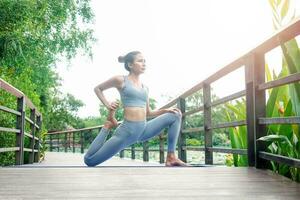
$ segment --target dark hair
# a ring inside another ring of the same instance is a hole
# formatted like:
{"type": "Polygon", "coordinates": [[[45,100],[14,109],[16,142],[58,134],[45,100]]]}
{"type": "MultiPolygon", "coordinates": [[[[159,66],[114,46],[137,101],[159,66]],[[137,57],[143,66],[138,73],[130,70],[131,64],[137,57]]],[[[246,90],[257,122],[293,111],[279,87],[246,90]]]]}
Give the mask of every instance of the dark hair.
{"type": "Polygon", "coordinates": [[[123,63],[124,63],[124,66],[126,70],[130,72],[129,64],[133,63],[134,60],[136,55],[139,54],[141,54],[141,52],[137,51],[133,51],[128,53],[124,56],[119,56],[118,58],[118,62],[123,63]]]}

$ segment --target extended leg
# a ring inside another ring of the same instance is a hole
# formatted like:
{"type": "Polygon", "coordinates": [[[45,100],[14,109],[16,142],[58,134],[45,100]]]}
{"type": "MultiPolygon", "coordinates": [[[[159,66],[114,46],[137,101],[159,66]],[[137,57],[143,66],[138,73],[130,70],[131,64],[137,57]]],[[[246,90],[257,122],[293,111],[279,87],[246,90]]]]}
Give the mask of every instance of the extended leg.
{"type": "Polygon", "coordinates": [[[181,123],[181,114],[177,113],[165,113],[147,122],[146,127],[142,135],[140,136],[139,141],[145,141],[161,133],[161,132],[164,128],[168,128],[168,152],[174,152],[176,148],[177,141],[179,134],[181,123]]]}
{"type": "Polygon", "coordinates": [[[162,115],[161,115],[154,119],[150,120],[147,124],[145,129],[142,135],[140,136],[139,141],[145,141],[159,134],[160,134],[163,129],[168,127],[168,152],[166,162],[166,166],[189,166],[175,156],[175,151],[178,138],[181,124],[181,114],[177,113],[166,113],[162,115]]]}

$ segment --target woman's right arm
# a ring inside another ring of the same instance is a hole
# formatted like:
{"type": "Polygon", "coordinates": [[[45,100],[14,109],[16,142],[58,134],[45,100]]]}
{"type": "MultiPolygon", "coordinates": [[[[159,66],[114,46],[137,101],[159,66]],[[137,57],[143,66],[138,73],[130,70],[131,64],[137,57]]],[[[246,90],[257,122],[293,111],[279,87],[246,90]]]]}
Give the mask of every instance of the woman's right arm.
{"type": "Polygon", "coordinates": [[[122,76],[115,76],[98,85],[94,88],[94,90],[97,96],[105,106],[109,109],[116,109],[118,106],[116,102],[111,102],[113,103],[108,102],[103,93],[104,90],[115,87],[116,88],[120,88],[122,83],[122,76]]]}

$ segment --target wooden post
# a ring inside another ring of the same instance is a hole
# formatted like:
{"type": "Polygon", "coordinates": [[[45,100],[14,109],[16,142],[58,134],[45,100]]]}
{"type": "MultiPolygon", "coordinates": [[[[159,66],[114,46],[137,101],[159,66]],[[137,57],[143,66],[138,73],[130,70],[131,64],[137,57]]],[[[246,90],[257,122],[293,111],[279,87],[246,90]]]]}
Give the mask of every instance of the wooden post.
{"type": "Polygon", "coordinates": [[[30,118],[33,123],[34,124],[30,124],[31,133],[32,137],[30,141],[30,146],[32,151],[30,152],[29,157],[29,163],[33,163],[34,161],[34,157],[35,151],[34,153],[35,147],[35,126],[36,122],[35,117],[35,109],[30,109],[30,118]]]}
{"type": "Polygon", "coordinates": [[[68,141],[67,133],[65,133],[64,141],[65,139],[64,144],[65,148],[65,152],[67,152],[67,139],[68,141]]]}
{"type": "Polygon", "coordinates": [[[131,159],[135,159],[135,146],[134,143],[131,147],[131,159]]]}
{"type": "Polygon", "coordinates": [[[59,147],[60,143],[60,137],[59,139],[60,135],[61,134],[57,134],[57,143],[58,153],[60,150],[60,145],[59,147]]]}
{"type": "Polygon", "coordinates": [[[24,140],[25,122],[25,99],[24,97],[20,97],[17,101],[17,109],[21,114],[21,116],[17,116],[16,124],[16,128],[20,130],[20,132],[21,133],[17,134],[16,141],[16,146],[20,148],[19,151],[16,152],[16,165],[20,165],[24,164],[24,140]]]}
{"type": "Polygon", "coordinates": [[[82,155],[84,152],[84,133],[82,132],[80,132],[80,136],[81,150],[82,155]]]}
{"type": "Polygon", "coordinates": [[[163,139],[164,135],[163,137],[164,130],[159,136],[160,143],[159,146],[159,151],[160,163],[164,163],[165,162],[164,157],[164,137],[163,139]]]}
{"type": "Polygon", "coordinates": [[[203,89],[204,101],[204,129],[205,147],[205,164],[213,164],[213,152],[212,152],[207,149],[212,147],[212,131],[210,127],[211,127],[211,89],[210,84],[208,84],[204,83],[203,89]]]}
{"type": "Polygon", "coordinates": [[[40,116],[36,116],[36,124],[37,124],[39,128],[37,129],[36,129],[35,133],[36,137],[38,134],[36,133],[39,133],[39,137],[37,138],[39,138],[35,144],[36,147],[34,148],[38,150],[38,154],[37,152],[34,157],[34,162],[39,162],[40,160],[40,156],[41,154],[40,149],[41,137],[40,133],[41,135],[42,125],[42,117],[40,116]]]}
{"type": "Polygon", "coordinates": [[[73,153],[75,153],[75,136],[74,132],[72,132],[73,142],[72,146],[73,144],[73,153]]]}
{"type": "Polygon", "coordinates": [[[122,149],[119,154],[120,159],[121,158],[124,158],[124,149],[122,149]]]}
{"type": "MultiPolygon", "coordinates": [[[[182,161],[187,162],[187,152],[185,146],[186,148],[186,136],[182,131],[184,128],[185,120],[185,116],[182,116],[181,125],[178,141],[178,156],[182,161]]],[[[185,113],[185,99],[179,98],[178,102],[177,103],[177,107],[182,111],[180,112],[185,113]]]]}
{"type": "Polygon", "coordinates": [[[146,142],[143,142],[143,161],[149,161],[149,148],[148,141],[144,141],[146,142]]]}
{"type": "Polygon", "coordinates": [[[250,55],[246,58],[245,63],[245,79],[246,99],[246,111],[247,131],[247,147],[248,165],[251,166],[255,166],[255,150],[256,142],[254,130],[255,126],[254,105],[254,89],[255,91],[254,84],[254,55],[250,55]]]}
{"type": "Polygon", "coordinates": [[[49,135],[50,139],[50,152],[52,152],[53,146],[52,138],[52,134],[49,135]]]}
{"type": "Polygon", "coordinates": [[[254,55],[253,61],[254,65],[253,67],[254,69],[254,120],[256,148],[255,149],[255,166],[258,168],[266,168],[267,166],[267,161],[262,159],[258,157],[259,151],[265,150],[265,147],[263,143],[258,143],[257,140],[259,138],[266,135],[265,125],[259,125],[258,121],[260,117],[265,117],[266,115],[266,103],[265,90],[258,90],[258,86],[263,83],[265,83],[265,66],[264,55],[262,54],[261,54],[254,55]]]}

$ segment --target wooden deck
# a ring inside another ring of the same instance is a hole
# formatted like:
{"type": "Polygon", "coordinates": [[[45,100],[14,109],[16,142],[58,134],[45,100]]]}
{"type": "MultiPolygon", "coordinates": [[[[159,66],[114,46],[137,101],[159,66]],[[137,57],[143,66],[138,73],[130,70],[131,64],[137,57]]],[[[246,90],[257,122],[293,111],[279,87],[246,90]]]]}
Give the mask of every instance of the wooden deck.
{"type": "Polygon", "coordinates": [[[47,160],[41,164],[27,165],[19,167],[6,167],[0,168],[0,199],[185,199],[240,199],[273,199],[295,199],[299,200],[300,194],[300,184],[293,182],[286,178],[275,174],[270,171],[260,170],[253,168],[234,168],[217,166],[215,167],[164,167],[164,165],[153,163],[145,163],[141,161],[132,161],[129,159],[122,159],[115,157],[96,167],[92,168],[83,166],[81,154],[63,153],[46,153],[47,160]]]}

